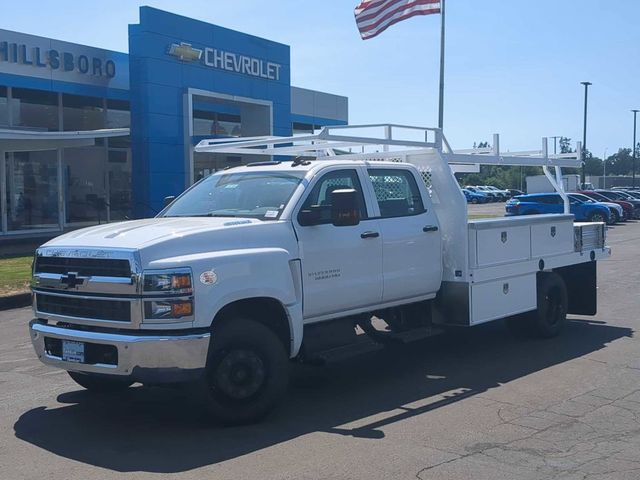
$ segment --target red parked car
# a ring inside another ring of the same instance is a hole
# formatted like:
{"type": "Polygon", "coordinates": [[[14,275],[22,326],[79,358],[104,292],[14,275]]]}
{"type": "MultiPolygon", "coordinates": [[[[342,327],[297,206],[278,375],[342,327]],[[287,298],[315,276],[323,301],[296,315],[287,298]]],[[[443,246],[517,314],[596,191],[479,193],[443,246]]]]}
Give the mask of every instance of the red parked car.
{"type": "Polygon", "coordinates": [[[606,202],[615,203],[621,206],[625,214],[624,220],[629,220],[634,218],[634,206],[632,203],[622,200],[611,199],[595,191],[591,190],[582,190],[575,193],[580,193],[585,195],[599,202],[606,202]]]}

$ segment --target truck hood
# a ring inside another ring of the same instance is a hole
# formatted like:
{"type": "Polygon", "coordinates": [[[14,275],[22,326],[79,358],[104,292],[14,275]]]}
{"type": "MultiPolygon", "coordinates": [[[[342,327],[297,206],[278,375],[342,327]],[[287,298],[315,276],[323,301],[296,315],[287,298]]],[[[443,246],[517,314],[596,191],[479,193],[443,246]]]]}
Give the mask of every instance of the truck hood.
{"type": "Polygon", "coordinates": [[[55,238],[48,242],[43,246],[58,246],[114,248],[140,249],[173,240],[182,239],[201,234],[210,234],[216,231],[238,230],[249,227],[259,227],[268,223],[257,219],[204,217],[174,217],[170,218],[154,218],[113,223],[85,228],[67,233],[55,238]]]}

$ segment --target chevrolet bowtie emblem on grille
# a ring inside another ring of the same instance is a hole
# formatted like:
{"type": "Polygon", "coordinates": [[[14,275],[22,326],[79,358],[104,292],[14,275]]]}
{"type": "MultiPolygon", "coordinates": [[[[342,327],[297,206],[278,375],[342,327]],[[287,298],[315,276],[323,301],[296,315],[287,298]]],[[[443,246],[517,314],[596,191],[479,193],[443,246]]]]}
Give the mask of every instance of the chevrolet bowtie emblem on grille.
{"type": "Polygon", "coordinates": [[[61,276],[60,281],[67,289],[72,289],[84,284],[85,278],[79,277],[78,278],[77,273],[69,273],[61,276]]]}
{"type": "Polygon", "coordinates": [[[190,43],[181,42],[179,45],[175,43],[170,45],[168,54],[174,56],[178,58],[182,61],[195,61],[200,60],[203,50],[194,48],[190,43]]]}

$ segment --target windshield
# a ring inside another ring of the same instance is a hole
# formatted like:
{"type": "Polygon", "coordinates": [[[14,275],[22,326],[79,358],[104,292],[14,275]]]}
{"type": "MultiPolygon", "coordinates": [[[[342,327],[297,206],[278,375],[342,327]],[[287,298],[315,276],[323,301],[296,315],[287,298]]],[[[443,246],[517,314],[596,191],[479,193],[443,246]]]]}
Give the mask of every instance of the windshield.
{"type": "Polygon", "coordinates": [[[304,177],[305,172],[262,172],[244,172],[217,174],[212,175],[199,182],[173,202],[160,216],[165,217],[192,217],[196,216],[256,218],[266,220],[277,220],[297,187],[304,177]]]}

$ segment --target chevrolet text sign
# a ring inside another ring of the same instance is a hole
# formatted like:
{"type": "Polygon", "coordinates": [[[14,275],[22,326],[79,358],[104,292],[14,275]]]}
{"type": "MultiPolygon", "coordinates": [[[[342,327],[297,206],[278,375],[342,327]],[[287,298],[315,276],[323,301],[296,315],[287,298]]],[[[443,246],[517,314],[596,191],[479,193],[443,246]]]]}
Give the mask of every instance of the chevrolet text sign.
{"type": "Polygon", "coordinates": [[[167,53],[172,56],[176,57],[185,62],[197,61],[208,67],[214,68],[276,81],[280,79],[280,75],[281,65],[273,62],[208,47],[203,49],[194,48],[191,44],[182,42],[179,44],[174,43],[170,45],[167,53]]]}

